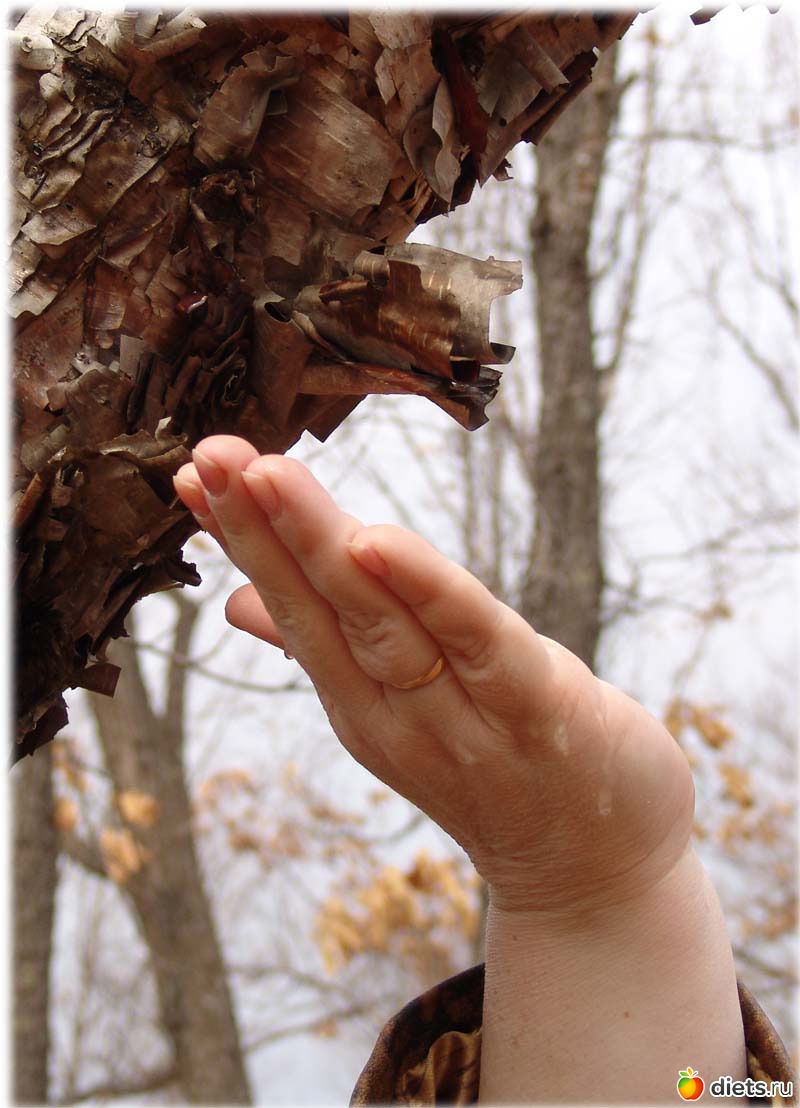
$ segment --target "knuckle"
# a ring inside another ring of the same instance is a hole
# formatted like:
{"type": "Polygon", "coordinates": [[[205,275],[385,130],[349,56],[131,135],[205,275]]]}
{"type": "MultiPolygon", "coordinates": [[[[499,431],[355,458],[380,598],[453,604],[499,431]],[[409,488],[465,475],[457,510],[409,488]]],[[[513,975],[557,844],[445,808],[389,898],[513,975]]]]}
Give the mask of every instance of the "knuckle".
{"type": "Polygon", "coordinates": [[[370,539],[385,539],[388,543],[400,536],[409,534],[404,528],[394,524],[371,524],[360,528],[353,537],[355,541],[370,539]]]}
{"type": "Polygon", "coordinates": [[[269,612],[275,622],[282,631],[298,636],[302,635],[307,626],[308,618],[303,606],[289,600],[284,596],[268,596],[266,603],[269,612]]]}
{"type": "Polygon", "coordinates": [[[243,551],[247,549],[248,541],[252,539],[252,525],[246,521],[233,517],[225,518],[218,510],[215,514],[216,521],[226,542],[233,547],[242,547],[243,551]]]}
{"type": "Polygon", "coordinates": [[[397,648],[397,630],[392,620],[385,616],[376,616],[361,612],[350,612],[344,613],[340,611],[339,616],[340,625],[345,636],[352,645],[360,646],[381,653],[394,653],[397,648]]]}
{"type": "Polygon", "coordinates": [[[457,654],[459,661],[473,672],[474,676],[479,676],[485,669],[494,670],[496,663],[496,646],[502,635],[502,628],[506,619],[506,610],[504,605],[498,603],[491,623],[476,629],[474,636],[467,641],[463,641],[453,653],[457,654]]]}

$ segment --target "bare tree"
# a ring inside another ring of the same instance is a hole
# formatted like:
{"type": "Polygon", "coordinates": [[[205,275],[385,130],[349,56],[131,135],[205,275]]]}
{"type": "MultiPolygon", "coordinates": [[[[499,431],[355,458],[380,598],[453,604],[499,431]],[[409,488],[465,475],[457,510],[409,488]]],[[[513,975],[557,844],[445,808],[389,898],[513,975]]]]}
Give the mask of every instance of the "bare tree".
{"type": "Polygon", "coordinates": [[[46,750],[41,757],[23,766],[13,781],[13,967],[13,1097],[16,1104],[42,1104],[47,1102],[49,1042],[49,975],[56,882],[57,842],[53,824],[52,761],[51,752],[46,750]]]}
{"type": "Polygon", "coordinates": [[[557,639],[592,667],[600,629],[603,578],[602,567],[599,473],[600,376],[594,348],[589,251],[595,207],[619,93],[614,78],[615,50],[602,58],[590,94],[537,149],[536,211],[531,225],[529,261],[534,274],[541,397],[532,472],[531,492],[536,512],[535,532],[522,591],[521,612],[544,634],[557,639]]]}
{"type": "Polygon", "coordinates": [[[114,790],[116,818],[95,836],[72,830],[62,835],[62,846],[68,855],[99,876],[110,873],[126,893],[146,945],[157,988],[160,1024],[171,1046],[172,1064],[136,1080],[136,1088],[177,1085],[188,1103],[245,1104],[252,1101],[224,960],[194,841],[191,803],[184,770],[187,670],[179,663],[189,650],[199,608],[180,593],[174,594],[178,612],[171,643],[172,661],[166,672],[166,702],[163,711],[156,711],[134,648],[124,643],[114,647],[120,659],[127,654],[115,701],[92,697],[103,754],[114,790]]]}

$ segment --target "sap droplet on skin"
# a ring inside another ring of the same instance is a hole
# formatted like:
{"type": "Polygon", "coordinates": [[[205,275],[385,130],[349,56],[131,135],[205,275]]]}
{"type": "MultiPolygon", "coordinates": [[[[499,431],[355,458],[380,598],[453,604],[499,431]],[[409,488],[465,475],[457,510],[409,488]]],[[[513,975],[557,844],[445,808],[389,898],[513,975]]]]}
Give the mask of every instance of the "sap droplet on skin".
{"type": "Polygon", "coordinates": [[[552,737],[556,747],[562,755],[568,754],[568,732],[564,722],[559,722],[552,732],[552,737]]]}
{"type": "Polygon", "coordinates": [[[598,805],[597,809],[599,816],[604,817],[610,815],[612,808],[612,796],[610,787],[604,786],[599,790],[598,797],[598,805]]]}

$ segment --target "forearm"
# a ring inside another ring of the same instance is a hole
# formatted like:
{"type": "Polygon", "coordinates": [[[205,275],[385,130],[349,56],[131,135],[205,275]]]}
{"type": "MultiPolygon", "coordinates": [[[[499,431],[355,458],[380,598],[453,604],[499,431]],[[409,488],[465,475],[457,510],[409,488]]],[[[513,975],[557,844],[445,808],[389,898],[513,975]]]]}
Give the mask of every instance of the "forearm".
{"type": "Polygon", "coordinates": [[[556,926],[544,913],[508,914],[490,906],[488,921],[480,1101],[484,1103],[602,1103],[675,1104],[678,1071],[692,1065],[707,1082],[725,1073],[742,1080],[746,1072],[745,1048],[731,950],[716,892],[693,851],[688,851],[669,876],[637,903],[619,906],[573,924],[556,926]]]}

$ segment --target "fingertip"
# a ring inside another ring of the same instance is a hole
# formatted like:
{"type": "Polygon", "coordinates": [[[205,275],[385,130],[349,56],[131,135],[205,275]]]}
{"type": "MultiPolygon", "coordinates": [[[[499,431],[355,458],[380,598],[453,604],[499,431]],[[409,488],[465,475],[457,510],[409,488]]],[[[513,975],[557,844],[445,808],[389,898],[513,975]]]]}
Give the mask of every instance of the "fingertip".
{"type": "MultiPolygon", "coordinates": [[[[211,515],[211,511],[202,489],[191,480],[186,480],[182,475],[181,470],[173,478],[173,484],[177,495],[184,505],[195,517],[200,524],[204,527],[204,522],[211,515]]],[[[188,467],[182,467],[183,471],[188,467]]]]}
{"type": "Polygon", "coordinates": [[[269,471],[262,468],[257,470],[249,469],[242,472],[242,479],[254,500],[271,520],[275,519],[281,514],[282,506],[281,500],[269,471]]]}
{"type": "Polygon", "coordinates": [[[265,467],[269,469],[297,469],[308,470],[307,466],[297,458],[288,457],[287,455],[278,453],[267,453],[258,456],[252,460],[246,468],[250,470],[258,470],[265,467]]]}
{"type": "Polygon", "coordinates": [[[227,622],[237,629],[250,634],[272,645],[285,650],[285,643],[252,584],[248,584],[239,587],[231,593],[225,605],[225,615],[227,622]]]}
{"type": "Polygon", "coordinates": [[[353,558],[359,565],[374,575],[385,579],[391,577],[391,570],[387,563],[378,551],[373,546],[355,542],[348,542],[346,547],[353,558]]]}
{"type": "Polygon", "coordinates": [[[235,616],[236,607],[240,604],[243,594],[252,589],[252,585],[242,585],[233,590],[226,600],[224,611],[227,621],[232,623],[235,616]]]}
{"type": "Polygon", "coordinates": [[[230,452],[234,452],[238,455],[243,454],[257,455],[256,448],[245,439],[239,436],[219,434],[207,436],[196,443],[194,449],[217,461],[221,460],[220,453],[224,455],[230,452]]]}
{"type": "MultiPolygon", "coordinates": [[[[200,440],[192,450],[193,460],[201,462],[197,467],[197,478],[206,484],[206,477],[215,471],[226,483],[233,475],[242,471],[259,455],[256,448],[240,437],[228,435],[213,435],[200,440]]],[[[222,484],[221,480],[216,482],[218,486],[222,484]]],[[[214,489],[215,496],[218,490],[214,489]]]]}
{"type": "Polygon", "coordinates": [[[297,459],[291,458],[278,454],[266,454],[254,458],[243,470],[243,475],[259,478],[264,477],[274,482],[289,479],[294,475],[304,478],[313,476],[307,466],[297,459]]]}
{"type": "Polygon", "coordinates": [[[176,482],[179,481],[185,484],[193,485],[199,487],[199,477],[195,466],[193,462],[187,462],[180,467],[172,480],[176,482]]]}

